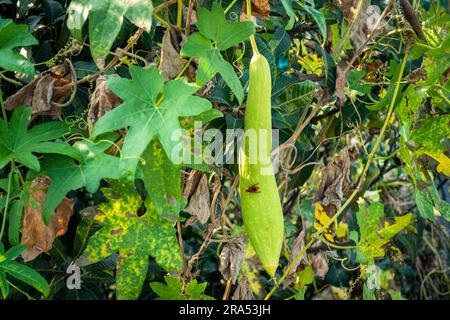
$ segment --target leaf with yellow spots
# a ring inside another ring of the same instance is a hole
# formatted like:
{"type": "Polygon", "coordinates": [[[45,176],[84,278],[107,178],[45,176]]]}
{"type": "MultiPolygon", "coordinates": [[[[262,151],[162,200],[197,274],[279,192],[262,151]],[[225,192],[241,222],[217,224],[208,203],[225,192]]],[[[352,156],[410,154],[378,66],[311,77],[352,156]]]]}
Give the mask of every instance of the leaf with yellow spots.
{"type": "Polygon", "coordinates": [[[447,141],[450,136],[450,115],[439,115],[441,116],[428,117],[419,121],[419,127],[411,132],[411,138],[416,144],[418,148],[415,153],[416,157],[425,154],[435,159],[439,164],[437,168],[438,171],[448,176],[450,175],[450,160],[445,153],[445,149],[442,142],[447,141]]]}
{"type": "MultiPolygon", "coordinates": [[[[315,210],[314,217],[315,215],[314,227],[318,232],[322,232],[327,241],[333,242],[334,241],[333,236],[333,232],[331,228],[330,229],[331,226],[327,228],[326,227],[331,219],[326,213],[322,205],[318,204],[315,206],[315,210]]],[[[336,222],[335,225],[336,227],[336,222]]]]}
{"type": "Polygon", "coordinates": [[[379,229],[381,220],[384,215],[384,206],[380,203],[374,203],[367,207],[361,204],[359,211],[356,215],[358,224],[360,229],[360,236],[359,240],[352,237],[353,240],[358,243],[357,256],[357,260],[362,263],[371,263],[376,258],[384,257],[385,253],[384,246],[389,244],[392,238],[411,224],[412,220],[412,214],[408,214],[394,218],[394,222],[390,223],[386,221],[381,229],[379,229]]]}
{"type": "Polygon", "coordinates": [[[120,253],[116,267],[117,299],[138,299],[147,274],[148,266],[148,255],[153,256],[158,264],[168,272],[181,269],[182,259],[180,250],[172,223],[162,218],[154,211],[148,211],[140,217],[137,213],[143,202],[133,188],[123,185],[113,184],[112,188],[102,189],[109,202],[101,204],[98,208],[99,213],[94,218],[103,227],[90,238],[87,247],[82,256],[78,259],[77,264],[83,266],[98,262],[114,253],[120,253]]]}

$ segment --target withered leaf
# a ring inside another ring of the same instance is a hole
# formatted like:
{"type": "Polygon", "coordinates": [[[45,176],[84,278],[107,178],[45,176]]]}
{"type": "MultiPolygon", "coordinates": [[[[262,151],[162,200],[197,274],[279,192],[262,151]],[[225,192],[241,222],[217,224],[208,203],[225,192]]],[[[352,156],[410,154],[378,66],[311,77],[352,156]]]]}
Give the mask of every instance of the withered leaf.
{"type": "Polygon", "coordinates": [[[354,20],[353,28],[350,33],[350,38],[356,50],[364,46],[368,37],[372,33],[377,34],[389,28],[384,18],[377,27],[377,24],[380,14],[378,7],[370,5],[370,1],[362,1],[357,17],[359,0],[335,0],[335,1],[342,11],[344,16],[349,23],[354,20]]]}
{"type": "Polygon", "coordinates": [[[49,226],[44,223],[42,215],[42,206],[49,186],[51,182],[48,177],[39,177],[32,181],[30,188],[30,198],[25,210],[21,243],[28,245],[28,249],[22,253],[22,258],[26,261],[34,260],[37,256],[43,252],[48,252],[52,247],[53,242],[55,238],[64,235],[67,230],[68,223],[73,213],[73,200],[65,198],[57,208],[50,221],[49,226]]]}
{"type": "Polygon", "coordinates": [[[324,279],[329,269],[328,261],[326,256],[324,252],[320,252],[312,255],[311,260],[311,266],[315,275],[316,276],[322,279],[324,279]]]}
{"type": "Polygon", "coordinates": [[[181,42],[187,38],[182,34],[181,34],[177,28],[168,27],[166,30],[163,37],[162,42],[161,60],[160,61],[159,69],[165,80],[166,81],[173,79],[177,76],[187,62],[187,60],[181,58],[180,55],[181,42]]]}
{"type": "Polygon", "coordinates": [[[236,280],[243,261],[245,257],[244,253],[245,243],[245,237],[237,237],[235,238],[231,238],[224,246],[221,253],[220,258],[220,265],[219,270],[225,280],[231,280],[234,285],[236,280]]]}
{"type": "MultiPolygon", "coordinates": [[[[304,266],[309,265],[309,261],[308,261],[306,253],[301,256],[293,266],[289,272],[283,283],[284,288],[289,286],[295,282],[295,276],[297,272],[303,270],[304,266]]],[[[292,245],[292,249],[290,253],[289,261],[288,265],[294,262],[298,255],[301,253],[305,246],[305,232],[303,229],[299,234],[294,241],[292,245]]]]}
{"type": "Polygon", "coordinates": [[[203,224],[207,223],[210,216],[210,195],[208,185],[207,176],[203,173],[198,171],[188,178],[188,182],[185,188],[186,196],[190,196],[189,203],[187,207],[184,211],[190,213],[192,217],[186,222],[186,226],[192,225],[194,223],[198,220],[203,224]],[[197,181],[197,186],[193,184],[197,181]]]}
{"type": "Polygon", "coordinates": [[[349,146],[344,148],[340,155],[335,156],[332,161],[328,164],[322,172],[322,178],[314,195],[313,200],[315,204],[320,203],[325,210],[328,216],[333,216],[341,206],[341,201],[352,192],[352,183],[350,177],[350,171],[351,163],[356,160],[358,155],[357,148],[353,146],[349,146]]]}
{"type": "MultiPolygon", "coordinates": [[[[191,25],[191,26],[196,24],[198,20],[198,15],[196,11],[197,10],[192,9],[190,12],[189,21],[189,25],[191,25]]],[[[184,6],[183,9],[183,18],[184,16],[187,21],[187,19],[189,12],[189,7],[184,6]]]]}
{"type": "Polygon", "coordinates": [[[66,60],[63,64],[54,67],[36,76],[30,83],[26,85],[5,101],[6,110],[12,110],[17,107],[25,105],[32,107],[32,114],[34,117],[40,115],[51,115],[55,117],[60,117],[61,111],[61,107],[67,106],[70,102],[76,90],[76,75],[73,67],[70,61],[66,60]]]}
{"type": "Polygon", "coordinates": [[[183,190],[182,192],[183,196],[189,199],[192,195],[196,189],[198,185],[203,174],[202,172],[194,169],[189,172],[189,176],[188,177],[183,185],[183,190]]]}
{"type": "Polygon", "coordinates": [[[92,128],[96,121],[100,118],[106,113],[110,111],[122,103],[122,100],[111,91],[107,88],[107,84],[108,76],[102,76],[97,77],[96,83],[96,87],[91,97],[90,102],[90,107],[87,118],[87,121],[89,128],[92,128]]]}
{"type": "Polygon", "coordinates": [[[250,282],[249,281],[246,276],[242,276],[239,280],[238,285],[232,297],[232,300],[254,300],[254,297],[250,282]]]}
{"type": "Polygon", "coordinates": [[[345,100],[345,96],[346,76],[346,68],[345,64],[346,62],[347,61],[343,60],[338,64],[337,69],[337,76],[335,90],[336,88],[336,96],[337,96],[339,100],[339,104],[342,106],[344,104],[345,100]]]}
{"type": "MultiPolygon", "coordinates": [[[[270,5],[269,0],[251,0],[251,12],[252,16],[254,16],[265,19],[269,17],[270,9],[270,5]]],[[[246,2],[245,0],[243,1],[242,12],[241,17],[244,17],[245,20],[247,16],[247,9],[246,2]]]]}

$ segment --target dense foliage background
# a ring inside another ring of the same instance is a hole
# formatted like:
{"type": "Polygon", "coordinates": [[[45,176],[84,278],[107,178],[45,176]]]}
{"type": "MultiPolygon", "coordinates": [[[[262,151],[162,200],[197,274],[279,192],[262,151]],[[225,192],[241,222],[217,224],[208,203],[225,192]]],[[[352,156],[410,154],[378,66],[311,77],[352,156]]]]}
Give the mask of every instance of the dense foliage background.
{"type": "Polygon", "coordinates": [[[252,0],[253,23],[248,21],[244,1],[181,1],[120,0],[26,1],[0,0],[0,212],[0,290],[2,299],[342,299],[449,299],[448,265],[450,148],[448,3],[444,1],[344,0],[330,1],[252,0]],[[245,236],[239,204],[237,165],[227,164],[206,165],[203,156],[193,165],[172,164],[167,155],[174,147],[169,138],[172,129],[183,128],[195,136],[194,121],[202,121],[203,128],[232,129],[243,128],[251,51],[250,34],[271,66],[273,128],[280,130],[278,185],[283,207],[285,236],[279,267],[274,280],[265,273],[245,236]]]}

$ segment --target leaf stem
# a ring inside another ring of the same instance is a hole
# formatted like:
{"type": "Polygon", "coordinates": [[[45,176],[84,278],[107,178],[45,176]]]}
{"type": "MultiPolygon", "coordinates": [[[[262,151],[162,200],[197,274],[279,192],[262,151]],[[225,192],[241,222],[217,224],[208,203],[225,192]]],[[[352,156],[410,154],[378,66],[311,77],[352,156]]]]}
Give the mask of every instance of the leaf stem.
{"type": "Polygon", "coordinates": [[[285,279],[293,267],[306,252],[306,251],[320,236],[322,232],[328,228],[331,224],[335,222],[344,211],[352,202],[359,192],[365,180],[367,173],[377,151],[388,125],[393,111],[406,64],[409,54],[410,47],[408,45],[402,62],[402,63],[396,83],[394,93],[383,126],[377,139],[369,155],[360,177],[358,185],[342,206],[321,230],[312,235],[311,240],[305,245],[303,249],[286,269],[281,278],[266,296],[263,300],[269,300],[276,290],[282,283],[285,279]]]}
{"type": "Polygon", "coordinates": [[[7,190],[6,201],[5,206],[3,212],[2,223],[0,233],[0,242],[1,242],[3,237],[6,224],[6,218],[8,211],[9,207],[9,203],[11,191],[12,183],[12,178],[15,171],[15,164],[14,160],[12,160],[11,165],[11,167],[8,179],[8,185],[7,190]]]}

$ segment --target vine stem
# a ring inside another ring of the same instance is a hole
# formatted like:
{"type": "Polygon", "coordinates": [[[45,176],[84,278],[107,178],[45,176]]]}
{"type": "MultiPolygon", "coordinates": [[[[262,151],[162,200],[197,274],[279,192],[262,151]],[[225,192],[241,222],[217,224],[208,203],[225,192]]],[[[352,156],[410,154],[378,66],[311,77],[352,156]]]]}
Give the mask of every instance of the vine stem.
{"type": "Polygon", "coordinates": [[[183,0],[178,0],[177,11],[177,27],[180,31],[181,30],[182,22],[182,14],[183,4],[183,0]]]}
{"type": "Polygon", "coordinates": [[[185,64],[176,77],[175,80],[177,80],[182,76],[189,66],[192,61],[193,61],[193,57],[191,57],[185,64]]]}
{"type": "Polygon", "coordinates": [[[2,113],[2,115],[4,119],[4,120],[7,124],[8,122],[6,111],[5,105],[4,103],[1,88],[0,90],[0,105],[2,113]]]}
{"type": "Polygon", "coordinates": [[[228,12],[234,5],[237,1],[238,0],[233,0],[224,11],[225,14],[228,13],[228,12]]]}
{"type": "MultiPolygon", "coordinates": [[[[253,50],[255,54],[259,54],[259,50],[258,50],[254,35],[253,33],[251,36],[250,34],[250,42],[253,50]]],[[[247,17],[249,21],[252,21],[251,6],[251,0],[246,0],[246,5],[247,17]]]]}
{"type": "Polygon", "coordinates": [[[223,296],[223,300],[228,300],[229,298],[229,297],[231,290],[232,284],[231,280],[227,280],[225,291],[223,296]]]}
{"type": "Polygon", "coordinates": [[[15,164],[14,160],[12,160],[11,165],[11,167],[8,179],[8,185],[7,190],[6,201],[5,206],[3,212],[2,223],[0,233],[0,242],[1,242],[3,237],[6,224],[6,218],[9,207],[10,193],[11,195],[12,180],[13,174],[15,170],[15,164]]]}
{"type": "Polygon", "coordinates": [[[394,109],[400,85],[408,58],[410,47],[407,46],[400,70],[393,95],[383,126],[377,139],[369,155],[360,177],[358,185],[342,206],[323,228],[315,233],[294,260],[288,267],[280,279],[266,296],[263,300],[269,300],[276,290],[283,282],[291,270],[301,257],[305,254],[307,249],[319,238],[322,232],[328,228],[331,224],[336,222],[338,218],[352,202],[359,192],[364,182],[370,166],[374,158],[388,125],[394,109]]]}

